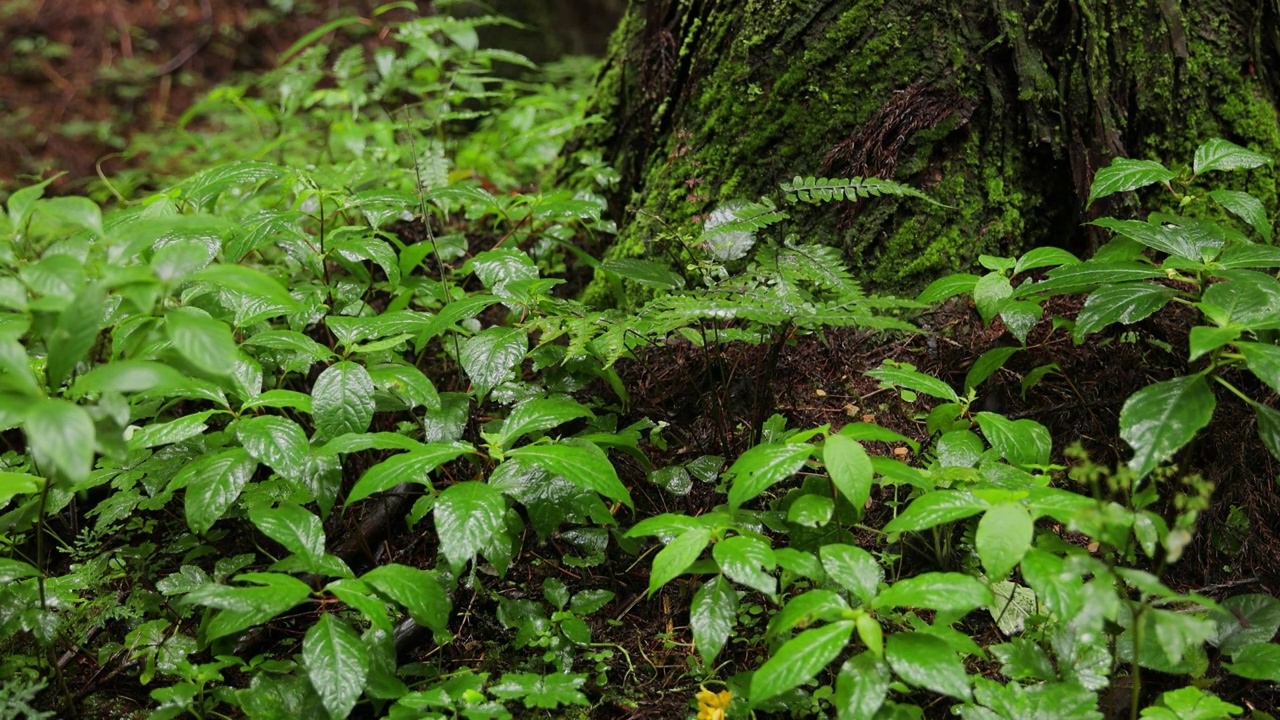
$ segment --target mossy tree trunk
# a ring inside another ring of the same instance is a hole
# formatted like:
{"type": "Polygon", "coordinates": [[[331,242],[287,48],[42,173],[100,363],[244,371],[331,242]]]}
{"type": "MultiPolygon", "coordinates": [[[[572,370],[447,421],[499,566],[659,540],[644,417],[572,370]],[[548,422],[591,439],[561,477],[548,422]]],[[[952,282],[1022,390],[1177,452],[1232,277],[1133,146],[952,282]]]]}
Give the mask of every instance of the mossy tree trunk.
{"type": "MultiPolygon", "coordinates": [[[[1116,155],[1187,164],[1197,143],[1216,135],[1280,158],[1276,100],[1280,79],[1280,1],[1261,0],[632,0],[599,79],[595,109],[605,120],[579,136],[576,148],[599,151],[623,176],[613,205],[621,231],[609,255],[657,254],[652,245],[664,223],[679,225],[732,198],[780,197],[778,183],[796,175],[889,177],[921,188],[952,209],[881,197],[844,210],[831,205],[793,209],[801,232],[843,246],[863,277],[880,287],[912,286],[950,270],[971,266],[980,253],[1007,254],[1039,244],[1079,245],[1085,238],[1080,224],[1099,212],[1125,210],[1098,203],[1086,213],[1084,199],[1094,172],[1116,155]]],[[[1275,166],[1235,179],[1277,209],[1275,166]]]]}

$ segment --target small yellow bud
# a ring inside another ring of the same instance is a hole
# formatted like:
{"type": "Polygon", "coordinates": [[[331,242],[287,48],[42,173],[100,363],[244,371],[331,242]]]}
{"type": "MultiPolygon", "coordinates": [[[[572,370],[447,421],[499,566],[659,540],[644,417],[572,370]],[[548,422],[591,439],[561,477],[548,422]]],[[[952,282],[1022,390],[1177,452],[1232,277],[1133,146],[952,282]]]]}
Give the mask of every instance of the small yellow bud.
{"type": "Polygon", "coordinates": [[[726,709],[731,702],[732,696],[730,692],[726,690],[718,693],[714,693],[708,690],[703,685],[700,690],[695,696],[698,702],[698,709],[697,720],[725,720],[726,714],[726,709]]]}

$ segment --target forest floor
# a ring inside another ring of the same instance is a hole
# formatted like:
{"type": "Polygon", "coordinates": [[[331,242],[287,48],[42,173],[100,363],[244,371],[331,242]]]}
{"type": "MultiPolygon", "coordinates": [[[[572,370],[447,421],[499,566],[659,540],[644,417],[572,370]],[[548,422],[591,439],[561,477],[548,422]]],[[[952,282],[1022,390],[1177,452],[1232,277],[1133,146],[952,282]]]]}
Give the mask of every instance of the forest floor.
{"type": "MultiPolygon", "coordinates": [[[[0,182],[65,168],[59,191],[74,189],[103,161],[109,173],[130,158],[114,158],[135,134],[175,120],[204,90],[239,73],[262,71],[297,38],[321,25],[328,7],[283,14],[264,0],[104,0],[9,0],[0,11],[0,182]]],[[[847,330],[790,338],[775,357],[769,347],[723,346],[706,349],[673,342],[618,365],[632,401],[628,422],[645,418],[666,424],[666,447],[641,445],[657,467],[704,455],[734,457],[750,446],[761,418],[780,412],[793,428],[871,421],[926,444],[926,399],[909,402],[862,374],[887,359],[909,362],[956,387],[976,357],[1008,339],[1000,327],[985,328],[970,304],[953,302],[917,321],[932,334],[894,337],[847,330]]],[[[674,581],[653,597],[646,597],[648,556],[630,557],[611,544],[612,557],[594,568],[571,567],[560,561],[567,552],[553,535],[544,545],[526,544],[527,557],[484,593],[461,590],[454,604],[465,613],[453,644],[412,649],[405,661],[445,658],[455,668],[504,671],[511,634],[497,622],[492,591],[512,597],[538,589],[548,576],[566,584],[572,594],[589,588],[613,591],[617,599],[590,620],[595,640],[626,651],[608,662],[608,690],[595,701],[592,717],[673,718],[687,715],[697,683],[690,671],[689,583],[674,581]]],[[[1114,329],[1080,348],[1045,321],[1032,332],[1026,348],[984,385],[981,403],[1012,418],[1033,418],[1047,426],[1055,439],[1075,439],[1102,465],[1120,462],[1125,451],[1115,443],[1120,405],[1133,390],[1186,371],[1187,341],[1177,309],[1168,309],[1125,331],[1114,329]],[[1021,383],[1036,368],[1054,363],[1058,369],[1024,391],[1021,383]]],[[[1201,516],[1196,541],[1164,576],[1171,588],[1219,597],[1248,591],[1280,596],[1280,498],[1275,486],[1280,470],[1257,438],[1249,408],[1231,398],[1222,398],[1213,424],[1188,455],[1182,471],[1198,473],[1217,487],[1212,507],[1201,516]]],[[[722,498],[700,481],[683,497],[656,491],[637,462],[618,461],[619,474],[635,494],[637,518],[673,512],[695,515],[710,511],[722,498]]],[[[148,691],[127,674],[100,678],[91,664],[68,664],[68,684],[122,700],[114,709],[146,705],[148,691]]],[[[1280,710],[1280,690],[1211,670],[1217,695],[1273,714],[1280,710]]],[[[403,564],[433,566],[438,548],[420,532],[393,532],[381,542],[381,552],[403,564]]],[[[753,637],[739,637],[727,647],[723,661],[751,668],[759,658],[753,637]]],[[[891,512],[891,490],[878,489],[867,508],[868,525],[891,512]]],[[[903,562],[917,568],[949,559],[917,557],[905,548],[903,562]]],[[[1000,632],[980,619],[964,630],[975,636],[1000,632]]],[[[1157,676],[1143,686],[1152,699],[1168,687],[1157,676]]],[[[900,455],[908,448],[870,443],[876,452],[900,455]]],[[[857,540],[869,548],[883,541],[870,534],[857,540]]],[[[1116,706],[1127,709],[1127,688],[1116,706]]],[[[1247,390],[1252,377],[1241,377],[1238,384],[1247,390]]]]}

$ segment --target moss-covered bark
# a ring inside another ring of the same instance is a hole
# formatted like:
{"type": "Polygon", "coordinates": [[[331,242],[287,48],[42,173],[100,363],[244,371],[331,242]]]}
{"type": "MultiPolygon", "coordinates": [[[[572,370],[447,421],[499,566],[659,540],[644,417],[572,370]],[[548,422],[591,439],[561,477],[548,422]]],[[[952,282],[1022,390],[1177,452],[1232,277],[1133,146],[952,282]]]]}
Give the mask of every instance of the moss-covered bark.
{"type": "MultiPolygon", "coordinates": [[[[660,223],[679,225],[731,198],[779,197],[778,183],[795,175],[890,177],[920,187],[953,209],[933,208],[912,200],[874,199],[851,211],[833,206],[796,209],[800,231],[843,246],[866,279],[881,287],[912,285],[973,262],[979,253],[1008,254],[1037,244],[1078,244],[1087,188],[1094,171],[1117,155],[1185,163],[1198,142],[1217,135],[1280,157],[1275,101],[1280,60],[1280,2],[1273,0],[682,0],[633,0],[599,79],[596,109],[607,122],[588,128],[577,145],[601,151],[624,177],[613,206],[621,229],[610,256],[648,254],[660,223]]],[[[1253,171],[1243,182],[1276,210],[1276,170],[1253,171]]]]}

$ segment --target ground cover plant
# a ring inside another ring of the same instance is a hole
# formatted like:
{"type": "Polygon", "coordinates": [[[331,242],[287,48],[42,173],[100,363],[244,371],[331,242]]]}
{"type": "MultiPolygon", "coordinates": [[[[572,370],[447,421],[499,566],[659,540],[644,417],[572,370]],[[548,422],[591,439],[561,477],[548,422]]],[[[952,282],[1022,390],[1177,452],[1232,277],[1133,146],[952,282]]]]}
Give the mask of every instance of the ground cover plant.
{"type": "Polygon", "coordinates": [[[479,46],[477,29],[502,19],[429,16],[385,25],[385,45],[332,51],[320,30],[297,42],[274,73],[211,93],[175,130],[146,138],[160,166],[103,182],[105,205],[83,196],[45,197],[49,179],[12,190],[0,219],[0,420],[7,446],[0,458],[0,704],[11,717],[488,718],[522,717],[1157,718],[1271,717],[1280,701],[1276,564],[1254,563],[1275,523],[1273,454],[1280,456],[1277,250],[1260,200],[1226,182],[1272,160],[1222,139],[1208,139],[1184,172],[1147,160],[1117,159],[1095,176],[1091,199],[1154,187],[1148,219],[1098,219],[1115,236],[1086,259],[1052,247],[980,262],[990,272],[943,277],[912,300],[864,291],[837,250],[792,232],[788,210],[800,203],[872,203],[885,194],[928,205],[929,194],[887,179],[794,177],[769,196],[724,203],[695,225],[666,225],[647,257],[598,261],[588,250],[613,231],[603,193],[618,177],[594,155],[562,150],[570,133],[598,120],[583,115],[589,67],[562,64],[539,81],[502,79],[499,63],[535,70],[520,55],[479,46]],[[575,298],[594,276],[613,306],[588,305],[575,298]],[[1229,452],[1248,477],[1221,471],[1229,452]]]}

